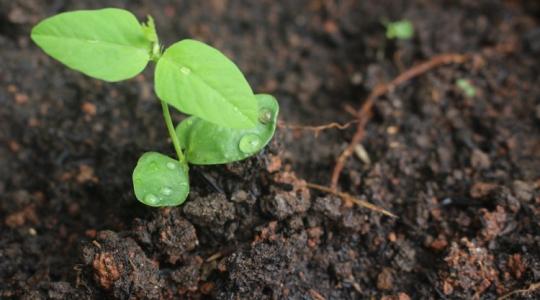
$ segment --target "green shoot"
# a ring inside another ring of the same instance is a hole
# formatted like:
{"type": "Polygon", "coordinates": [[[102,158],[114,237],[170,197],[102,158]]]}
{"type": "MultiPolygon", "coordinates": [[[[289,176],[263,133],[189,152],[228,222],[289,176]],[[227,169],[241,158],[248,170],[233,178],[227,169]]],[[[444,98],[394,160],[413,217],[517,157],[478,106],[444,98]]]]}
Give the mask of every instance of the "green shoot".
{"type": "Polygon", "coordinates": [[[399,21],[393,22],[388,22],[384,24],[386,28],[386,37],[389,39],[399,39],[404,40],[411,39],[414,34],[414,26],[410,21],[406,20],[399,21]]]}
{"type": "Polygon", "coordinates": [[[461,78],[456,81],[456,86],[468,97],[474,97],[476,94],[476,89],[475,87],[469,80],[461,78]]]}
{"type": "Polygon", "coordinates": [[[150,61],[155,62],[155,89],[162,106],[164,120],[177,156],[177,160],[156,152],[147,152],[141,156],[133,173],[134,196],[142,203],[155,207],[181,205],[189,194],[189,164],[221,164],[244,159],[257,153],[269,142],[274,134],[279,107],[277,102],[271,95],[255,95],[244,76],[235,64],[219,51],[204,43],[188,39],[177,42],[162,52],[153,18],[149,15],[147,23],[140,24],[134,15],[122,9],[107,8],[99,10],[85,10],[62,13],[42,21],[33,28],[31,38],[43,51],[70,68],[95,78],[111,82],[126,80],[142,72],[150,61]],[[175,128],[169,110],[170,106],[190,116],[175,128]]]}

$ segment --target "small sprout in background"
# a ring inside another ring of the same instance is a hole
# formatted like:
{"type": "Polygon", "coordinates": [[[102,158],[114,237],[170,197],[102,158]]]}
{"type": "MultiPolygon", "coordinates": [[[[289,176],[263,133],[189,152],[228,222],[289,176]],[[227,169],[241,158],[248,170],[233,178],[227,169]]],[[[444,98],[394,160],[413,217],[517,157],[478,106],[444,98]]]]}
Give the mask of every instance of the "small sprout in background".
{"type": "Polygon", "coordinates": [[[268,143],[274,134],[279,107],[275,98],[269,95],[255,95],[245,77],[235,64],[218,50],[198,41],[187,39],[177,42],[163,51],[151,15],[146,23],[140,23],[133,14],[125,10],[112,8],[97,10],[85,10],[62,13],[42,21],[32,29],[31,39],[49,55],[71,68],[92,77],[111,82],[126,80],[135,76],[144,70],[149,62],[155,62],[155,91],[161,103],[164,120],[176,153],[177,160],[156,152],[147,152],[140,157],[132,176],[135,195],[140,202],[153,207],[180,205],[185,201],[189,192],[189,164],[222,164],[244,159],[256,154],[268,143]],[[192,116],[183,121],[175,130],[169,110],[169,106],[192,116]]]}
{"type": "Polygon", "coordinates": [[[414,26],[410,21],[406,20],[400,20],[402,21],[388,22],[384,22],[386,29],[386,37],[389,39],[399,39],[404,40],[411,39],[414,34],[414,26]]]}
{"type": "Polygon", "coordinates": [[[474,97],[476,94],[476,89],[475,87],[469,80],[461,78],[462,79],[458,79],[456,82],[457,87],[468,97],[474,97]]]}

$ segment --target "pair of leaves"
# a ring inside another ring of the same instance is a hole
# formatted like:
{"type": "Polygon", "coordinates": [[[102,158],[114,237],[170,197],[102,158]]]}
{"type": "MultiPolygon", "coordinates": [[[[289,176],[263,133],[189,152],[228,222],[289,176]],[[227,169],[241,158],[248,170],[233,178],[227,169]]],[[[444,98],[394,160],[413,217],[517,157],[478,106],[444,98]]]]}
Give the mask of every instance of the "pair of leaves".
{"type": "MultiPolygon", "coordinates": [[[[143,71],[149,61],[159,54],[158,40],[152,18],[145,24],[140,24],[132,13],[121,9],[108,8],[99,10],[86,10],[62,13],[42,21],[33,28],[31,37],[46,53],[68,66],[89,76],[112,82],[124,80],[135,76],[143,71]]],[[[244,76],[234,63],[217,50],[203,43],[192,40],[183,40],[169,47],[158,61],[155,72],[155,88],[159,98],[182,112],[192,115],[221,126],[233,128],[252,128],[256,126],[257,116],[257,103],[254,95],[244,76]]]]}

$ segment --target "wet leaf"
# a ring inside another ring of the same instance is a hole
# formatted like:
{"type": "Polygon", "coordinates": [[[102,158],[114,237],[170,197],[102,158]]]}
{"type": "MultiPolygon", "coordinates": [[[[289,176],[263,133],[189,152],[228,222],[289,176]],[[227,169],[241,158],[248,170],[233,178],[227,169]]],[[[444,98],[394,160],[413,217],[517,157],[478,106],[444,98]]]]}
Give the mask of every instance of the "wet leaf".
{"type": "Polygon", "coordinates": [[[84,10],[62,13],[46,19],[42,21],[32,29],[31,39],[48,54],[72,69],[77,70],[89,76],[107,81],[118,81],[130,78],[141,72],[145,67],[150,57],[151,46],[152,42],[147,39],[140,24],[132,13],[124,10],[112,8],[97,10],[84,10]]]}
{"type": "Polygon", "coordinates": [[[189,163],[202,165],[227,163],[244,159],[260,151],[271,139],[275,131],[279,107],[277,102],[273,96],[259,93],[256,97],[259,109],[258,118],[256,127],[248,129],[235,129],[222,127],[206,121],[197,117],[191,117],[184,120],[177,126],[176,131],[183,149],[185,149],[185,154],[189,163]]]}
{"type": "Polygon", "coordinates": [[[141,202],[147,205],[156,207],[167,206],[174,206],[182,204],[186,199],[189,192],[189,179],[187,171],[187,166],[182,166],[178,161],[157,152],[147,152],[141,156],[133,173],[133,179],[134,191],[137,199],[141,202]]]}
{"type": "Polygon", "coordinates": [[[155,74],[155,89],[159,98],[182,112],[192,115],[224,127],[237,128],[253,128],[257,120],[257,103],[254,95],[247,81],[237,66],[219,51],[201,42],[187,39],[176,43],[167,49],[157,63],[155,74]]]}

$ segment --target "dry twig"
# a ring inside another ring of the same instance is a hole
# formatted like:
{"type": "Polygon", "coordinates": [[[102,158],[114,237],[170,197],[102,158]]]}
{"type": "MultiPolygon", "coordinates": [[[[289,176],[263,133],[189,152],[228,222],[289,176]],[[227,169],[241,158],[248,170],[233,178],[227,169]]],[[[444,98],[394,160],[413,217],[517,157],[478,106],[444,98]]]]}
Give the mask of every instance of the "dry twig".
{"type": "Polygon", "coordinates": [[[306,186],[310,188],[335,195],[341,198],[346,201],[349,201],[359,206],[381,213],[385,215],[393,218],[397,218],[397,216],[386,210],[380,207],[366,201],[358,199],[347,193],[339,192],[334,189],[327,187],[311,183],[306,183],[306,186]]]}
{"type": "Polygon", "coordinates": [[[518,294],[523,294],[530,293],[538,289],[540,289],[540,282],[536,282],[538,283],[534,283],[530,284],[528,288],[524,289],[520,289],[512,291],[498,298],[498,300],[502,300],[507,299],[512,296],[518,294]]]}

